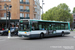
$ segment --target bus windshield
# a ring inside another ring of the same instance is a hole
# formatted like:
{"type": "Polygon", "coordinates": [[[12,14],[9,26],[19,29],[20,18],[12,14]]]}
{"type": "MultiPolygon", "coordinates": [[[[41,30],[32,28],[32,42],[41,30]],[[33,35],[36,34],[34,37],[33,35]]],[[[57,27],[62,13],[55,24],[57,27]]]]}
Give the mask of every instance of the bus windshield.
{"type": "Polygon", "coordinates": [[[24,23],[20,23],[19,27],[19,31],[30,31],[29,26],[29,22],[22,22],[24,23]]]}

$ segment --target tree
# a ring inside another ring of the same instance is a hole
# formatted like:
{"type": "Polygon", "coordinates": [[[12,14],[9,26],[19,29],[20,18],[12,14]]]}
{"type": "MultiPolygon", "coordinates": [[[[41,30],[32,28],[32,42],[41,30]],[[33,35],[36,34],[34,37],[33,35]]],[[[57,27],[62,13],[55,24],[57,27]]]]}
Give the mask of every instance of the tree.
{"type": "Polygon", "coordinates": [[[73,13],[75,13],[75,6],[73,9],[73,13]]]}
{"type": "Polygon", "coordinates": [[[62,9],[69,12],[72,11],[68,8],[70,7],[64,3],[62,3],[58,5],[57,8],[62,9]]]}
{"type": "Polygon", "coordinates": [[[72,24],[73,19],[72,14],[68,13],[70,12],[70,10],[66,4],[61,4],[56,7],[54,7],[50,9],[43,14],[43,20],[49,20],[62,21],[70,21],[72,24]]]}

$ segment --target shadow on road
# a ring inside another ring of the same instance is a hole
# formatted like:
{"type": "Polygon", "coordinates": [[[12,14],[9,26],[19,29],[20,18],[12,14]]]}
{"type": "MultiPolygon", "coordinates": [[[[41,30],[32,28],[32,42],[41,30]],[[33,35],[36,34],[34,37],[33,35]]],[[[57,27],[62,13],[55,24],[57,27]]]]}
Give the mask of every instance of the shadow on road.
{"type": "Polygon", "coordinates": [[[65,37],[57,36],[53,36],[49,37],[45,37],[41,39],[42,38],[21,38],[21,40],[40,40],[51,39],[55,39],[60,38],[61,39],[70,38],[72,36],[63,36],[65,37]]]}

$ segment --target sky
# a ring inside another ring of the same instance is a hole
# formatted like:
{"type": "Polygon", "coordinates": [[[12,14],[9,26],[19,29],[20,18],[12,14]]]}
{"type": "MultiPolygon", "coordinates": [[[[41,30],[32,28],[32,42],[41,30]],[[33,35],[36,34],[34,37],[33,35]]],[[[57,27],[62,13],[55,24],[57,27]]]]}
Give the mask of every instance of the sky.
{"type": "MultiPolygon", "coordinates": [[[[60,4],[61,3],[66,3],[69,7],[71,11],[72,14],[73,9],[75,6],[75,0],[44,0],[45,5],[44,3],[43,7],[43,11],[44,13],[49,10],[49,9],[54,7],[60,4]]],[[[40,5],[42,5],[42,0],[40,0],[40,5]]]]}

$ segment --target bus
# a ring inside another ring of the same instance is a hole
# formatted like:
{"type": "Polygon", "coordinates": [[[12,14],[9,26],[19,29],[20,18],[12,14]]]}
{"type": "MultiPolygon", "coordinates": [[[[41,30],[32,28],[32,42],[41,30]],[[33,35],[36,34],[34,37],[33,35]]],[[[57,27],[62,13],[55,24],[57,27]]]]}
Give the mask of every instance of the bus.
{"type": "Polygon", "coordinates": [[[70,23],[69,22],[55,21],[39,20],[26,19],[23,19],[19,20],[19,28],[18,35],[19,37],[23,37],[24,39],[24,37],[33,38],[39,38],[37,37],[41,38],[50,36],[54,36],[61,35],[62,36],[70,34],[70,23]]]}

